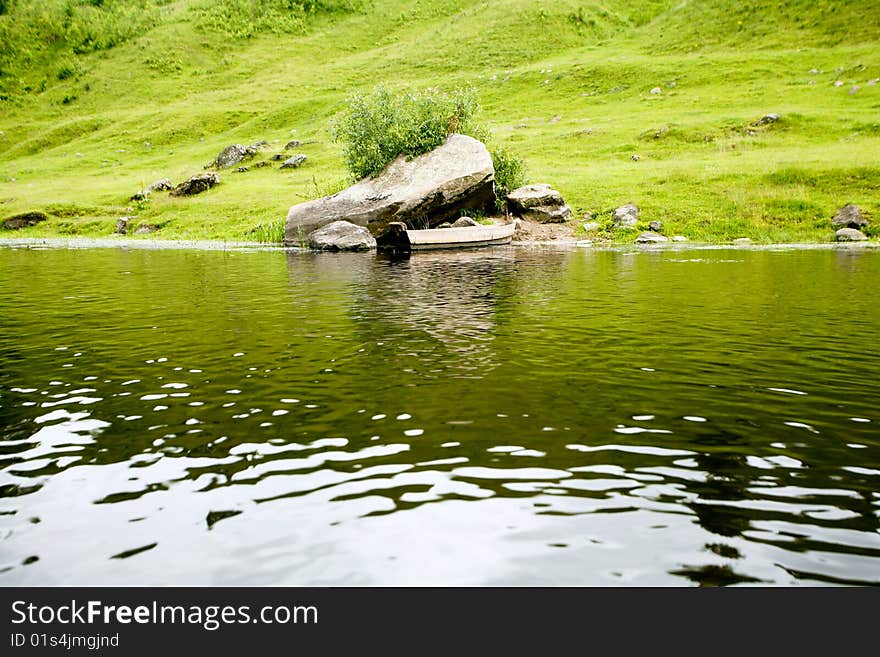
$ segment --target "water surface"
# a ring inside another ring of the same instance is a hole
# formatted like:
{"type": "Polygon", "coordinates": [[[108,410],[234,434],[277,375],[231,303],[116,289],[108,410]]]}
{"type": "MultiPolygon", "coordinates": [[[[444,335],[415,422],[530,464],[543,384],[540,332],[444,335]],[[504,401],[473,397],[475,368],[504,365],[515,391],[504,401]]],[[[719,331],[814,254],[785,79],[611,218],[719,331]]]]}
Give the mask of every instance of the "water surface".
{"type": "Polygon", "coordinates": [[[272,251],[0,249],[0,584],[441,584],[513,585],[880,584],[880,307],[876,298],[880,253],[857,250],[689,250],[640,252],[501,248],[470,252],[416,253],[410,259],[272,251]]]}

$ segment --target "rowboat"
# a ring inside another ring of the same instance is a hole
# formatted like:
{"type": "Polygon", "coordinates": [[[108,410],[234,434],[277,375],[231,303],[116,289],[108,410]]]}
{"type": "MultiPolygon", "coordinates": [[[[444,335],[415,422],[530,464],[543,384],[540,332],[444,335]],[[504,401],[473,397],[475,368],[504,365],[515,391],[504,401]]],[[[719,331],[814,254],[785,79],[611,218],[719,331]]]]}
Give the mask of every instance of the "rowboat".
{"type": "Polygon", "coordinates": [[[467,248],[510,244],[516,227],[514,223],[430,229],[408,229],[404,223],[394,222],[389,225],[385,233],[377,239],[378,247],[399,250],[429,250],[467,248]]]}

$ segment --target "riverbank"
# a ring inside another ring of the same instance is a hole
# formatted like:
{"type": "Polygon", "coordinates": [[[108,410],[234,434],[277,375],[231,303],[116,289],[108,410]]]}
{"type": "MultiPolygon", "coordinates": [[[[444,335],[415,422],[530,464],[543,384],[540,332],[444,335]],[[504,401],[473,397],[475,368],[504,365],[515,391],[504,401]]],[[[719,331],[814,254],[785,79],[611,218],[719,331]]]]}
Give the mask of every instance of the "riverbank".
{"type": "MultiPolygon", "coordinates": [[[[880,241],[874,240],[859,242],[829,243],[780,243],[764,244],[751,242],[745,243],[672,242],[647,244],[621,244],[608,241],[576,239],[572,237],[564,239],[526,240],[515,241],[509,246],[487,247],[483,249],[467,249],[468,253],[483,252],[489,255],[499,250],[559,249],[563,250],[586,249],[602,251],[644,252],[735,249],[740,250],[831,250],[854,251],[880,249],[880,241]]],[[[299,251],[308,252],[311,250],[270,244],[261,244],[249,241],[201,240],[161,240],[123,237],[105,238],[70,237],[64,238],[2,237],[0,241],[0,248],[43,249],[106,249],[111,248],[145,250],[257,251],[299,251]]],[[[460,248],[442,252],[442,253],[461,252],[460,248]]]]}
{"type": "MultiPolygon", "coordinates": [[[[63,45],[36,58],[8,54],[0,92],[0,220],[23,212],[44,212],[48,220],[21,233],[25,237],[109,237],[121,216],[154,228],[153,238],[244,241],[277,232],[290,205],[336,191],[348,182],[340,145],[333,140],[332,126],[350,94],[384,83],[394,88],[473,87],[481,102],[480,122],[490,130],[493,144],[513,151],[525,161],[529,182],[549,182],[574,210],[568,225],[576,239],[586,239],[582,223],[607,220],[614,209],[630,202],[640,207],[643,222],[663,221],[664,232],[706,243],[746,237],[758,242],[820,242],[834,239],[829,220],[839,207],[855,202],[870,216],[880,217],[880,128],[876,109],[880,100],[880,27],[872,2],[799,6],[797,12],[766,2],[736,3],[609,2],[597,13],[571,1],[540,8],[529,2],[483,3],[467,0],[445,3],[379,0],[354,10],[316,16],[295,33],[279,33],[263,21],[235,34],[204,22],[199,3],[177,0],[156,9],[133,33],[92,50],[63,45]],[[154,194],[146,202],[129,199],[152,182],[168,177],[175,185],[198,173],[227,145],[266,142],[264,155],[301,153],[308,159],[298,168],[223,169],[217,186],[193,198],[154,194]],[[301,144],[285,152],[291,139],[301,144]]],[[[2,25],[26,44],[37,40],[17,13],[28,3],[18,3],[2,25]]],[[[63,13],[63,3],[51,1],[43,9],[63,13]]]]}

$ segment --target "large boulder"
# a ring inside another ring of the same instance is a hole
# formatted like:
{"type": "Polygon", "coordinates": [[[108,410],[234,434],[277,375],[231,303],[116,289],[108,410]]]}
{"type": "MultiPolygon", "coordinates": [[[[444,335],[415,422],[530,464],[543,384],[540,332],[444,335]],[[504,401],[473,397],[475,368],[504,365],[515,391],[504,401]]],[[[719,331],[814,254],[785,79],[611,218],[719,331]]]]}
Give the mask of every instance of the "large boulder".
{"type": "Polygon", "coordinates": [[[349,251],[368,250],[376,248],[376,241],[368,229],[340,219],[310,233],[308,239],[310,248],[320,250],[349,251]]]}
{"type": "Polygon", "coordinates": [[[220,177],[215,173],[210,172],[206,173],[196,174],[187,180],[181,183],[170,192],[170,196],[185,196],[198,194],[203,192],[220,183],[220,177]]]}
{"type": "Polygon", "coordinates": [[[311,232],[334,221],[343,220],[368,228],[374,236],[381,235],[389,223],[427,220],[432,227],[459,215],[462,209],[490,210],[494,203],[494,170],[490,153],[480,141],[464,135],[453,134],[440,146],[428,153],[409,159],[402,155],[392,162],[376,178],[365,178],[337,194],[292,206],[286,217],[285,243],[296,243],[298,234],[311,232]]]}
{"type": "Polygon", "coordinates": [[[835,236],[837,242],[845,242],[864,241],[868,239],[867,236],[858,230],[853,228],[842,228],[836,231],[835,236]]]}
{"type": "Polygon", "coordinates": [[[853,204],[848,204],[837,211],[832,219],[832,225],[836,228],[849,228],[858,229],[868,224],[868,220],[864,217],[860,207],[853,204]]]}
{"type": "Polygon", "coordinates": [[[2,222],[3,229],[16,230],[33,226],[48,219],[47,214],[40,212],[34,211],[20,214],[9,217],[2,222]]]}
{"type": "Polygon", "coordinates": [[[547,184],[532,184],[517,189],[508,194],[507,201],[511,212],[525,220],[541,223],[564,223],[571,215],[571,209],[564,201],[562,195],[547,184]]]}

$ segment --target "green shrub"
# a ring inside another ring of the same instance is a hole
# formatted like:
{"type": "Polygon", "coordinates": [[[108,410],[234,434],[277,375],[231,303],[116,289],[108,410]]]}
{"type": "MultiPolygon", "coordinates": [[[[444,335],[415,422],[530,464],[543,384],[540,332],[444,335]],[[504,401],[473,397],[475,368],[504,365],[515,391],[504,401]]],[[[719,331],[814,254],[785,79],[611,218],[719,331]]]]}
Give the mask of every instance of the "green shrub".
{"type": "Polygon", "coordinates": [[[493,165],[495,170],[495,179],[494,186],[496,198],[496,205],[499,211],[503,211],[506,206],[506,197],[509,192],[525,184],[526,174],[524,163],[517,155],[501,147],[497,147],[492,152],[493,165]]]}
{"type": "Polygon", "coordinates": [[[75,76],[77,72],[76,63],[69,60],[66,60],[61,63],[56,73],[57,79],[64,80],[75,76]]]}
{"type": "Polygon", "coordinates": [[[400,155],[411,157],[430,151],[440,145],[450,133],[462,133],[482,138],[486,133],[475,125],[473,118],[478,108],[476,96],[471,90],[462,90],[446,93],[435,91],[394,93],[384,87],[367,94],[356,94],[349,99],[348,107],[333,129],[335,139],[343,144],[345,160],[351,173],[358,178],[378,174],[390,162],[400,155]]]}

